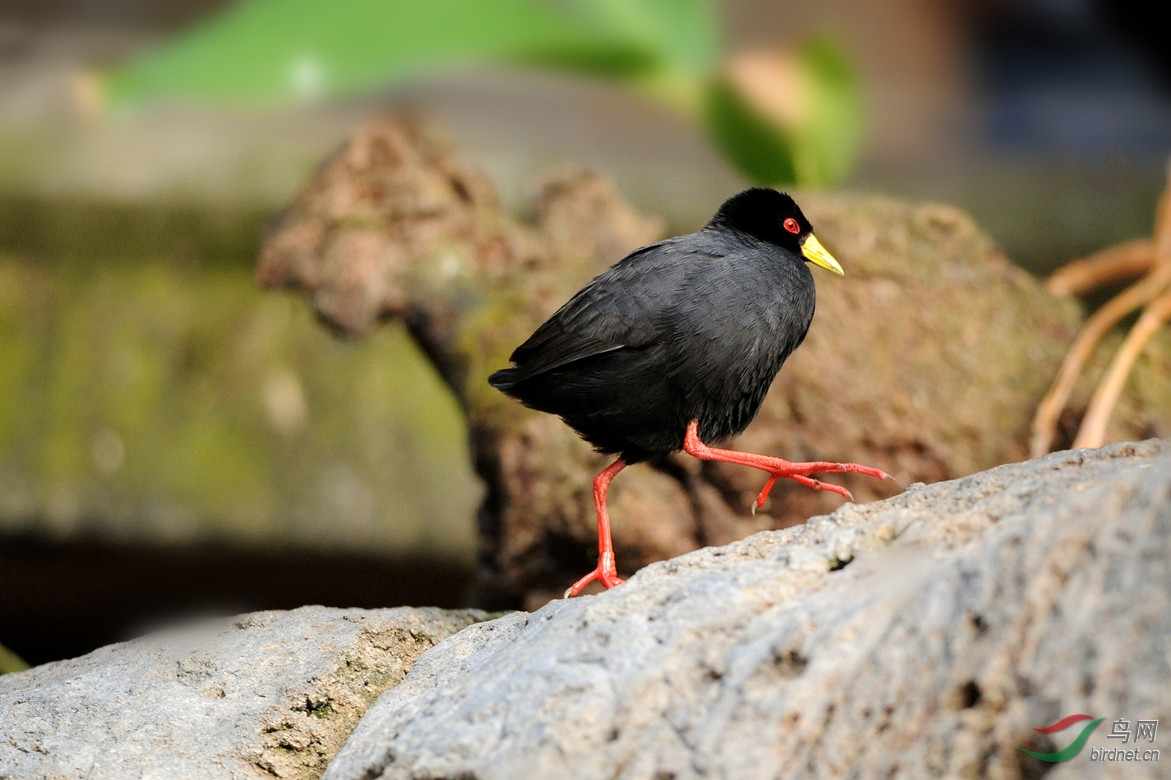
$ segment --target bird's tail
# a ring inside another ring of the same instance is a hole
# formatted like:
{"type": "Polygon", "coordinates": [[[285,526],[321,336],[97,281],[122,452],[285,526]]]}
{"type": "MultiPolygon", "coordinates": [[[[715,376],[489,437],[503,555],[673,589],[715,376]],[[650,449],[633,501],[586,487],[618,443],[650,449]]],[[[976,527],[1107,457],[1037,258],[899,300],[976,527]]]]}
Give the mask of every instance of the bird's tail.
{"type": "Polygon", "coordinates": [[[516,382],[515,378],[516,368],[507,368],[496,371],[488,377],[488,381],[491,386],[502,391],[506,392],[512,388],[516,382]]]}

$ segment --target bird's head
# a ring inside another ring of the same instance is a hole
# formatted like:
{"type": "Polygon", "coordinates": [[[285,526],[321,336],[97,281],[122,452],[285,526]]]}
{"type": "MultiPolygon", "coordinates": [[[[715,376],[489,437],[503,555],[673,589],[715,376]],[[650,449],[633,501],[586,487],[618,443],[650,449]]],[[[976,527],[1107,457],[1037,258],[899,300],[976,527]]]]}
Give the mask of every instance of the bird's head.
{"type": "Polygon", "coordinates": [[[717,229],[729,229],[750,235],[762,241],[780,246],[802,256],[805,260],[839,275],[845,275],[842,267],[814,236],[812,226],[790,195],[767,188],[752,188],[735,195],[724,202],[708,226],[717,229]]]}

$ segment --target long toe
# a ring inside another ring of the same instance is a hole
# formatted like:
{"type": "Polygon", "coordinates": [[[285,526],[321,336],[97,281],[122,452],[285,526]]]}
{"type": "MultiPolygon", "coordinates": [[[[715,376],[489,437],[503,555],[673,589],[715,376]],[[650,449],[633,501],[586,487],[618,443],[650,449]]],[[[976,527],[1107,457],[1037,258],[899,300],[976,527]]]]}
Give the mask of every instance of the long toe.
{"type": "Polygon", "coordinates": [[[778,479],[782,477],[792,480],[804,486],[812,489],[837,493],[847,499],[852,501],[853,497],[849,490],[845,487],[825,482],[806,476],[786,473],[782,474],[772,474],[758,495],[753,505],[753,513],[764,505],[768,498],[772,488],[778,479]]]}
{"type": "Polygon", "coordinates": [[[576,596],[590,583],[599,578],[599,570],[595,569],[580,579],[568,588],[564,594],[564,598],[570,598],[576,596]]]}
{"type": "Polygon", "coordinates": [[[616,569],[600,565],[577,581],[565,591],[564,597],[569,598],[579,595],[591,582],[599,581],[607,590],[625,584],[625,580],[618,576],[616,569]]]}
{"type": "Polygon", "coordinates": [[[890,474],[880,469],[865,466],[853,463],[841,464],[847,467],[845,471],[862,474],[879,479],[890,480],[894,479],[890,474]]]}
{"type": "Polygon", "coordinates": [[[836,493],[853,502],[853,497],[849,490],[842,486],[825,482],[809,477],[798,476],[794,475],[789,478],[811,489],[836,493]]]}

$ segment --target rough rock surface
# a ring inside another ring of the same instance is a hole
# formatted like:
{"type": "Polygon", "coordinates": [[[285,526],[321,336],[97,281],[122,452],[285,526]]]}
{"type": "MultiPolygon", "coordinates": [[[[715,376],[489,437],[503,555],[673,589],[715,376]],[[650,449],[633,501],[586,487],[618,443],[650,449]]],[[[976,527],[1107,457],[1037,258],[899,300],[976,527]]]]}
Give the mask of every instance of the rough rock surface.
{"type": "MultiPolygon", "coordinates": [[[[275,226],[262,249],[257,273],[264,285],[301,288],[324,320],[349,333],[366,333],[385,317],[403,318],[467,413],[475,467],[488,488],[480,515],[481,565],[477,604],[490,608],[540,605],[594,565],[591,476],[606,463],[556,418],[527,410],[487,385],[486,378],[539,323],[596,273],[662,233],[662,226],[637,214],[605,180],[583,173],[558,173],[542,187],[527,222],[504,213],[489,181],[455,162],[446,144],[422,124],[378,121],[361,130],[346,147],[327,160],[275,226]]],[[[1031,276],[1011,264],[966,214],[940,204],[899,202],[882,196],[798,194],[822,241],[846,267],[846,277],[818,276],[818,309],[808,339],[781,371],[756,422],[732,446],[798,460],[855,461],[883,468],[903,484],[952,478],[1025,457],[1031,416],[1077,328],[1076,304],[1048,295],[1031,276]]],[[[724,544],[760,530],[791,525],[836,507],[841,499],[782,480],[765,511],[752,516],[747,510],[764,480],[756,471],[677,456],[630,469],[614,481],[610,496],[619,569],[624,572],[704,546],[724,544]]],[[[1171,348],[1132,387],[1161,388],[1162,404],[1144,404],[1137,415],[1129,399],[1112,436],[1131,439],[1170,433],[1171,420],[1151,418],[1151,408],[1171,415],[1171,348]]],[[[862,501],[890,496],[898,487],[855,475],[834,475],[862,501]]]]}
{"type": "MultiPolygon", "coordinates": [[[[1106,736],[1115,719],[1171,721],[1166,685],[1171,669],[1171,444],[1153,441],[1061,453],[930,486],[916,486],[889,501],[846,506],[800,527],[762,533],[722,548],[709,548],[645,568],[625,586],[599,596],[565,600],[468,628],[424,655],[404,682],[379,698],[324,775],[329,780],[360,778],[620,778],[924,777],[1037,777],[1053,769],[1062,777],[1156,776],[1160,764],[1092,762],[1090,748],[1119,746],[1106,736]],[[1105,718],[1075,761],[1047,764],[1017,750],[1055,751],[1072,742],[1075,729],[1045,737],[1032,731],[1074,712],[1105,718]]],[[[1153,747],[1167,749],[1161,731],[1153,747]]]]}
{"type": "Polygon", "coordinates": [[[289,612],[259,612],[160,633],[100,649],[85,656],[0,677],[0,778],[210,778],[317,777],[378,694],[401,681],[421,653],[465,626],[488,617],[482,612],[407,608],[372,610],[305,607],[289,612]]]}

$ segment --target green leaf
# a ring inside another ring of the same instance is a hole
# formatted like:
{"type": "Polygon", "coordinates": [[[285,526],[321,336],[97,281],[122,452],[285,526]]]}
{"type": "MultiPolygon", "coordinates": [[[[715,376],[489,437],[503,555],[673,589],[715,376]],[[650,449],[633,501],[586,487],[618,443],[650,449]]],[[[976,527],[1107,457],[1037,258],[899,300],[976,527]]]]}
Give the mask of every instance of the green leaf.
{"type": "Polygon", "coordinates": [[[655,53],[655,58],[673,69],[704,77],[718,64],[720,24],[712,0],[562,0],[562,5],[579,18],[588,19],[590,23],[619,39],[630,41],[644,50],[655,53]]]}
{"type": "Polygon", "coordinates": [[[782,184],[797,182],[794,152],[793,131],[765,118],[748,105],[739,92],[724,78],[712,82],[707,95],[705,117],[709,131],[729,161],[756,184],[782,184]]]}
{"type": "Polygon", "coordinates": [[[861,90],[854,71],[841,48],[831,38],[819,37],[804,44],[794,57],[777,57],[774,63],[754,69],[755,79],[738,78],[732,66],[709,84],[703,114],[709,130],[729,160],[757,184],[824,186],[841,180],[853,165],[861,144],[863,124],[861,90]]]}
{"type": "Polygon", "coordinates": [[[714,0],[343,0],[330,4],[314,0],[241,0],[237,5],[109,75],[104,94],[110,106],[127,107],[155,100],[269,105],[382,88],[425,73],[480,62],[504,62],[575,69],[609,77],[669,105],[690,119],[703,121],[728,158],[752,180],[770,184],[826,185],[844,178],[857,156],[863,128],[859,82],[841,47],[828,37],[811,40],[794,56],[777,58],[778,72],[774,87],[757,71],[748,90],[721,61],[719,26],[714,0]]]}
{"type": "Polygon", "coordinates": [[[814,185],[825,185],[839,181],[847,175],[857,158],[862,142],[865,123],[861,85],[844,49],[832,38],[821,35],[804,44],[800,55],[809,79],[812,105],[808,124],[801,128],[796,141],[797,149],[795,153],[798,183],[814,185]]]}
{"type": "Polygon", "coordinates": [[[357,0],[323,3],[318,0],[246,0],[110,75],[104,95],[116,107],[162,99],[269,104],[372,89],[432,70],[480,61],[509,61],[547,64],[610,74],[626,75],[709,66],[715,52],[710,0],[639,0],[635,2],[567,0],[561,4],[530,0],[357,0]]]}

